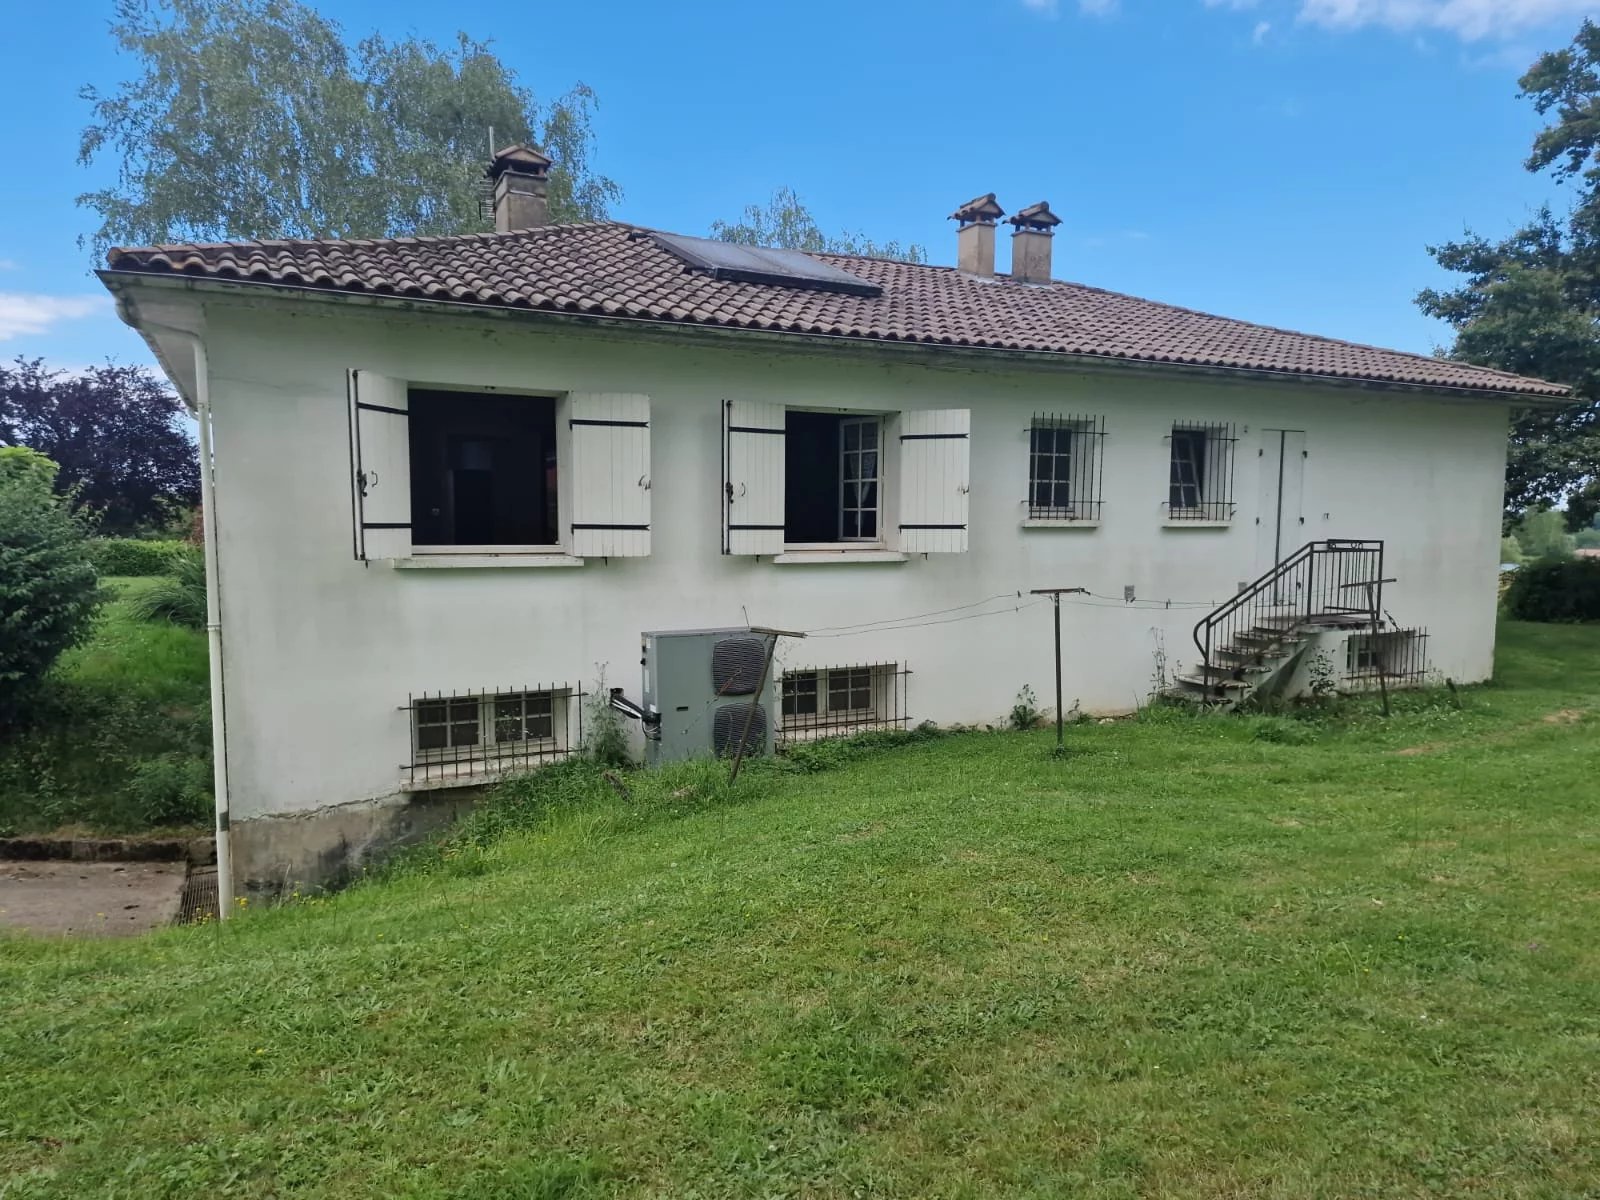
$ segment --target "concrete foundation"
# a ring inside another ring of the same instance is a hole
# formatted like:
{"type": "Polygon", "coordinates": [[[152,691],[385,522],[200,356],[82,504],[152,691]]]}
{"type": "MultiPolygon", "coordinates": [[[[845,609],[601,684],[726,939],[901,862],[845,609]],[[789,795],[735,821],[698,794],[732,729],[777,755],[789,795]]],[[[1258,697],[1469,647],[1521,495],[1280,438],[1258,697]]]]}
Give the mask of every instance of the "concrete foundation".
{"type": "Polygon", "coordinates": [[[238,821],[231,826],[231,846],[235,893],[257,900],[277,898],[297,890],[337,889],[358,878],[365,868],[452,825],[482,797],[482,788],[458,788],[403,794],[293,814],[238,821]]]}

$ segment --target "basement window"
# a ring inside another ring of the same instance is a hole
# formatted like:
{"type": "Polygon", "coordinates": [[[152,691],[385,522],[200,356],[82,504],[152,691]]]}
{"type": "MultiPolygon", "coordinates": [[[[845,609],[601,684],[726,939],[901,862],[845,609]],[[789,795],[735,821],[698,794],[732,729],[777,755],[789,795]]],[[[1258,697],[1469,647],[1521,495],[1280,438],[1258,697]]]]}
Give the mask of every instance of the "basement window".
{"type": "Polygon", "coordinates": [[[1030,429],[1028,520],[1040,522],[1098,521],[1101,517],[1102,499],[1101,445],[1104,437],[1103,418],[1044,414],[1034,416],[1030,429]]]}
{"type": "Polygon", "coordinates": [[[1418,628],[1390,630],[1377,633],[1353,633],[1346,639],[1346,679],[1353,683],[1376,683],[1381,675],[1389,684],[1402,684],[1407,680],[1421,680],[1426,675],[1426,630],[1418,628]]]}
{"type": "Polygon", "coordinates": [[[787,546],[835,545],[840,543],[881,544],[882,461],[883,423],[879,416],[832,414],[789,409],[785,419],[785,488],[784,539],[787,546]]]}
{"type": "Polygon", "coordinates": [[[555,400],[547,397],[413,389],[408,392],[412,536],[416,551],[482,549],[503,552],[509,548],[548,549],[559,544],[555,400]]]}
{"type": "Polygon", "coordinates": [[[575,740],[569,725],[581,710],[581,693],[564,685],[505,692],[424,695],[411,698],[405,708],[411,719],[411,761],[403,767],[411,784],[447,787],[451,782],[472,783],[487,775],[501,775],[570,756],[575,740]]]}
{"type": "Polygon", "coordinates": [[[1237,440],[1232,424],[1188,424],[1180,423],[1173,426],[1170,434],[1169,491],[1166,507],[1168,521],[1191,521],[1213,523],[1231,521],[1233,514],[1233,459],[1237,440]]]}
{"type": "Polygon", "coordinates": [[[893,663],[804,669],[784,672],[780,684],[781,706],[780,741],[807,740],[831,736],[839,736],[875,729],[906,727],[906,683],[910,672],[893,663]]]}

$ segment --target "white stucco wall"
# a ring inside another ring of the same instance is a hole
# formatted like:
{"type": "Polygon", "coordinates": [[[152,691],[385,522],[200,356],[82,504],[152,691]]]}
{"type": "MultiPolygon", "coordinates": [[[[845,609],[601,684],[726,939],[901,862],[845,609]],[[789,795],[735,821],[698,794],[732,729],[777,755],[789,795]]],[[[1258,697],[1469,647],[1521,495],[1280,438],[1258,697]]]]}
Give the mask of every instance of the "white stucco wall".
{"type": "MultiPolygon", "coordinates": [[[[544,332],[500,322],[312,306],[299,311],[212,301],[204,313],[214,424],[233,819],[239,821],[394,794],[409,750],[408,693],[594,679],[603,664],[609,682],[638,695],[640,631],[749,622],[803,630],[919,614],[1040,586],[1081,586],[1117,598],[1130,583],[1141,600],[1221,601],[1262,570],[1256,529],[1262,429],[1307,430],[1303,541],[1334,536],[1388,540],[1386,605],[1400,623],[1427,625],[1434,668],[1460,681],[1486,678],[1491,668],[1506,411],[1503,406],[1343,388],[984,365],[641,340],[614,333],[544,332]],[[653,549],[648,559],[589,560],[582,568],[402,570],[352,560],[345,370],[352,367],[439,385],[647,393],[651,398],[653,549]],[[725,397],[866,410],[971,409],[970,551],[895,563],[786,566],[720,554],[720,403],[725,397]],[[1024,530],[1028,424],[1034,412],[1104,414],[1104,520],[1097,530],[1024,530]],[[1228,529],[1164,528],[1169,431],[1174,420],[1233,422],[1238,428],[1234,521],[1228,529]]],[[[1024,683],[1046,702],[1053,692],[1048,607],[913,629],[784,644],[785,666],[897,661],[910,665],[909,715],[942,723],[1000,720],[1024,683]]],[[[1196,659],[1189,632],[1202,610],[1065,606],[1066,699],[1090,710],[1128,710],[1149,691],[1158,636],[1176,669],[1196,659]]]]}

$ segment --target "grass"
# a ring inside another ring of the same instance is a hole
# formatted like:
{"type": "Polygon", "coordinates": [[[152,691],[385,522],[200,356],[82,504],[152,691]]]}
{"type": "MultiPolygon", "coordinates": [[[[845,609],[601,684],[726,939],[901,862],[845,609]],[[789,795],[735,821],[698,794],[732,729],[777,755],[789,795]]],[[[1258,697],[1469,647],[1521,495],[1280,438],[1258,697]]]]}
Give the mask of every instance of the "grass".
{"type": "Polygon", "coordinates": [[[453,842],[351,892],[125,943],[1,942],[0,1196],[596,1196],[1569,1197],[1595,1194],[1600,1172],[1600,823],[1594,779],[1600,778],[1600,628],[1505,626],[1498,686],[1403,698],[1387,724],[1362,707],[1317,719],[1151,717],[1069,730],[1076,754],[1052,759],[1053,734],[959,734],[865,755],[828,750],[821,772],[763,766],[730,790],[703,764],[635,778],[627,801],[575,770],[518,791],[453,842]]]}
{"type": "Polygon", "coordinates": [[[105,579],[116,596],[101,613],[90,641],[63,654],[48,678],[32,726],[0,738],[0,835],[67,828],[121,833],[156,827],[185,827],[204,822],[209,802],[209,689],[207,648],[202,631],[138,617],[137,599],[160,580],[126,577],[105,579]]]}

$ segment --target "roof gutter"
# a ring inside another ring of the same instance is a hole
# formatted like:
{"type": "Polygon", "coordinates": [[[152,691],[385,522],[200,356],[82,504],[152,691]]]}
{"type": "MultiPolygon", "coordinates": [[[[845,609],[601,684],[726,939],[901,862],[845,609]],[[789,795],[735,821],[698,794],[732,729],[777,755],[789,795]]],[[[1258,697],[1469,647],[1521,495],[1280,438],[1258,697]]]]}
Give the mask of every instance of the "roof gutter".
{"type": "Polygon", "coordinates": [[[231,857],[228,759],[218,547],[218,527],[211,438],[211,420],[207,355],[202,339],[194,332],[136,318],[125,296],[118,296],[116,307],[119,318],[151,339],[151,333],[180,340],[190,348],[194,357],[195,382],[192,408],[198,421],[201,476],[203,540],[206,593],[206,619],[212,715],[212,744],[219,920],[227,920],[231,915],[234,892],[231,857]]]}
{"type": "Polygon", "coordinates": [[[874,347],[920,356],[943,354],[958,357],[1000,358],[1056,367],[1064,363],[1108,371],[1144,370],[1162,374],[1173,372],[1282,383],[1288,381],[1503,402],[1526,407],[1565,407],[1573,402],[1569,397],[1506,390],[1414,383],[1370,378],[1124,357],[1119,355],[946,344],[860,335],[754,329],[615,314],[570,312],[505,305],[384,295],[278,283],[106,269],[96,274],[114,294],[123,283],[151,284],[169,289],[238,296],[259,294],[315,301],[351,303],[362,306],[457,315],[476,313],[501,319],[521,319],[584,327],[641,328],[680,339],[685,335],[740,342],[759,340],[827,346],[874,347]]]}

